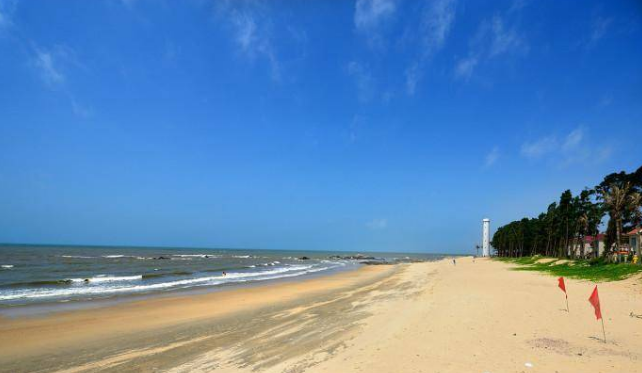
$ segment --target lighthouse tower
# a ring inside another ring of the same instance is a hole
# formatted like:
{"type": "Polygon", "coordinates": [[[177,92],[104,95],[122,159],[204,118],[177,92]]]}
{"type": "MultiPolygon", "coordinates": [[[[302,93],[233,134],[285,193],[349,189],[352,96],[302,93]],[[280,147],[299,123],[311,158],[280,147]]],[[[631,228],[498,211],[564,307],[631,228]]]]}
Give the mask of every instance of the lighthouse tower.
{"type": "Polygon", "coordinates": [[[486,218],[485,217],[482,221],[483,228],[482,243],[482,256],[485,257],[489,257],[490,255],[490,219],[486,218]]]}

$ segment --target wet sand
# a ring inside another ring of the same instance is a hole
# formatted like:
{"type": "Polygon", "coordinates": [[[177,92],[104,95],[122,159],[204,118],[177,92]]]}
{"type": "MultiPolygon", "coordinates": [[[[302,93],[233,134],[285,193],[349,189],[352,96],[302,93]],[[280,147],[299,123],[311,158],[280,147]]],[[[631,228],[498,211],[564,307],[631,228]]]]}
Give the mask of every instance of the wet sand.
{"type": "Polygon", "coordinates": [[[601,324],[597,322],[587,300],[593,285],[588,282],[567,280],[571,313],[566,312],[563,294],[557,287],[556,278],[536,273],[511,271],[505,263],[463,258],[455,268],[450,261],[366,267],[359,270],[295,283],[283,283],[184,297],[152,299],[98,309],[87,309],[36,318],[0,319],[0,372],[209,372],[536,372],[642,372],[642,319],[630,315],[642,314],[642,283],[639,278],[599,285],[607,331],[607,344],[601,342],[601,324]]]}

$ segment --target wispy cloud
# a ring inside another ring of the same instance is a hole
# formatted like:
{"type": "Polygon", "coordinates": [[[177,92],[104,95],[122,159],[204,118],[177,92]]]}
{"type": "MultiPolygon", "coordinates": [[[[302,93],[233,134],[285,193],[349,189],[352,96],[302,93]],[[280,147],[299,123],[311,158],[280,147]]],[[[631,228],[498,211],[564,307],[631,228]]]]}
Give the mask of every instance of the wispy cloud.
{"type": "Polygon", "coordinates": [[[456,0],[437,0],[429,2],[422,12],[421,26],[420,30],[425,53],[431,54],[443,47],[446,39],[450,32],[455,18],[456,0]]]}
{"type": "Polygon", "coordinates": [[[357,0],[355,4],[354,23],[357,30],[361,32],[375,32],[377,28],[381,26],[385,21],[393,16],[396,10],[396,0],[357,0]]]}
{"type": "Polygon", "coordinates": [[[366,102],[370,101],[373,97],[375,93],[375,83],[371,73],[367,67],[355,61],[351,61],[347,66],[347,73],[352,76],[355,81],[357,92],[358,97],[361,102],[366,102]]]}
{"type": "Polygon", "coordinates": [[[608,93],[606,94],[605,94],[600,98],[598,103],[597,106],[599,108],[604,108],[610,106],[613,102],[614,99],[612,95],[608,93]]]}
{"type": "Polygon", "coordinates": [[[602,39],[606,36],[612,23],[613,23],[613,18],[609,17],[607,18],[599,16],[592,21],[591,27],[590,34],[585,44],[588,49],[594,46],[602,39]]]}
{"type": "Polygon", "coordinates": [[[548,158],[554,161],[560,166],[565,167],[573,164],[592,163],[599,163],[609,158],[612,152],[612,146],[601,141],[591,140],[587,129],[583,126],[579,126],[563,136],[551,135],[532,141],[522,144],[521,151],[521,155],[532,160],[535,160],[548,158]]]}
{"type": "Polygon", "coordinates": [[[456,0],[434,0],[436,1],[426,2],[424,7],[421,12],[419,27],[417,32],[420,39],[419,48],[420,52],[405,70],[406,86],[406,92],[411,96],[415,94],[417,87],[423,76],[423,70],[431,57],[441,49],[444,45],[455,21],[456,9],[456,0]]]}
{"type": "Polygon", "coordinates": [[[475,35],[472,39],[470,43],[468,55],[458,60],[455,65],[454,72],[455,79],[466,80],[470,79],[476,68],[482,63],[487,63],[492,60],[500,57],[513,56],[522,56],[527,54],[529,50],[529,46],[524,37],[519,34],[516,25],[512,25],[507,21],[511,19],[510,15],[518,11],[520,8],[508,10],[507,15],[501,15],[497,14],[490,18],[485,19],[481,22],[475,35]]]}
{"type": "Polygon", "coordinates": [[[125,6],[130,8],[134,6],[134,4],[138,1],[136,0],[120,0],[121,3],[125,6]]]}
{"type": "Polygon", "coordinates": [[[501,16],[494,16],[490,22],[489,29],[489,35],[491,42],[488,56],[491,58],[496,57],[502,54],[511,52],[518,53],[526,51],[528,47],[527,47],[522,39],[514,29],[506,27],[505,22],[501,16]]]}
{"type": "Polygon", "coordinates": [[[484,168],[489,168],[495,164],[499,158],[500,157],[500,153],[499,149],[496,145],[486,156],[484,160],[484,168]]]}
{"type": "Polygon", "coordinates": [[[558,147],[558,143],[557,138],[553,136],[549,136],[534,141],[526,142],[521,146],[521,154],[526,157],[532,159],[539,158],[554,151],[558,147]]]}
{"type": "Polygon", "coordinates": [[[51,52],[43,50],[36,50],[35,54],[34,63],[38,69],[41,77],[44,82],[51,87],[59,86],[65,82],[65,77],[58,67],[55,66],[53,54],[51,52]]]}
{"type": "Polygon", "coordinates": [[[384,218],[377,218],[379,219],[374,219],[366,223],[366,227],[369,229],[374,230],[381,230],[387,228],[388,222],[388,220],[384,218]]]}
{"type": "Polygon", "coordinates": [[[5,15],[4,10],[1,6],[0,8],[0,29],[9,25],[9,19],[7,15],[5,15]]]}
{"type": "Polygon", "coordinates": [[[411,96],[415,94],[418,85],[422,77],[422,69],[419,62],[415,61],[412,65],[407,68],[405,72],[406,84],[406,92],[411,96]]]}
{"type": "Polygon", "coordinates": [[[364,123],[364,119],[363,116],[359,115],[354,115],[351,122],[350,121],[349,132],[349,139],[350,143],[355,143],[358,139],[360,130],[364,123]]]}
{"type": "Polygon", "coordinates": [[[469,56],[458,61],[455,68],[455,75],[456,77],[464,80],[468,80],[471,76],[478,62],[478,57],[474,56],[469,56]]]}
{"type": "Polygon", "coordinates": [[[0,0],[0,32],[11,27],[13,24],[12,18],[15,11],[17,2],[14,0],[0,0]]]}
{"type": "Polygon", "coordinates": [[[80,70],[87,69],[84,65],[80,63],[73,49],[63,45],[58,45],[50,49],[38,47],[34,47],[32,60],[32,64],[43,82],[49,89],[63,93],[68,97],[73,112],[76,116],[84,118],[91,116],[92,110],[79,103],[69,87],[67,81],[68,79],[66,71],[71,69],[80,70]]]}
{"type": "Polygon", "coordinates": [[[272,25],[265,4],[257,2],[237,2],[230,1],[219,3],[217,10],[220,17],[224,21],[232,28],[233,40],[243,54],[251,59],[255,59],[259,57],[264,58],[267,62],[269,66],[272,79],[276,81],[280,81],[282,77],[282,67],[274,45],[272,25]]]}
{"type": "Polygon", "coordinates": [[[566,152],[570,152],[576,150],[581,143],[584,137],[584,131],[581,127],[573,130],[566,136],[562,145],[562,150],[566,152]]]}
{"type": "Polygon", "coordinates": [[[81,104],[69,93],[68,92],[69,97],[72,107],[73,113],[77,116],[83,118],[88,118],[92,116],[94,111],[90,108],[81,104]]]}

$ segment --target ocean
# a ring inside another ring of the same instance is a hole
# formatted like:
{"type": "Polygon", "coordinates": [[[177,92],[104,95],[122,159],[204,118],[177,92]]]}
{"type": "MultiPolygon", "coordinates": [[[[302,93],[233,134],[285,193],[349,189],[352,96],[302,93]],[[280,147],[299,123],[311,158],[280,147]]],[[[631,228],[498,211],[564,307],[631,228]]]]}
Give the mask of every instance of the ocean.
{"type": "Polygon", "coordinates": [[[32,245],[0,245],[0,310],[22,306],[91,301],[136,295],[145,295],[192,289],[215,289],[236,284],[249,284],[286,279],[303,279],[311,276],[356,269],[366,261],[389,261],[419,261],[440,259],[444,255],[428,254],[379,253],[361,253],[363,257],[349,258],[354,253],[338,252],[222,249],[72,246],[32,245]]]}

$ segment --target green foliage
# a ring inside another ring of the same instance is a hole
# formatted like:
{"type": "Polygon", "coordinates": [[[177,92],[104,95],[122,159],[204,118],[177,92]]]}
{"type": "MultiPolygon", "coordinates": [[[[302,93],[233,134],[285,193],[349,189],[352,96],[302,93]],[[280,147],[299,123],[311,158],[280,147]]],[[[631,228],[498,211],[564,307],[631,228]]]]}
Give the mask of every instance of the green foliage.
{"type": "Polygon", "coordinates": [[[555,276],[561,276],[571,278],[591,280],[596,282],[615,281],[625,279],[638,273],[642,273],[642,266],[631,264],[620,264],[608,263],[602,258],[596,258],[589,260],[578,260],[574,261],[562,260],[555,258],[543,258],[539,256],[533,257],[511,258],[496,258],[498,260],[519,265],[513,270],[524,271],[534,271],[543,272],[555,276]],[[540,259],[546,259],[539,262],[540,259]]]}
{"type": "Polygon", "coordinates": [[[616,242],[616,227],[620,232],[640,223],[642,216],[640,209],[642,186],[642,166],[636,172],[628,174],[624,172],[608,174],[601,183],[592,189],[585,189],[578,196],[573,196],[570,190],[564,191],[557,202],[551,203],[545,211],[535,218],[524,218],[499,227],[493,236],[491,243],[499,257],[520,257],[538,255],[577,259],[587,259],[587,253],[595,252],[586,242],[585,237],[597,235],[604,216],[608,212],[609,220],[607,226],[605,247],[610,248],[612,243],[616,242]],[[619,192],[621,202],[615,207],[612,201],[619,192]]]}

